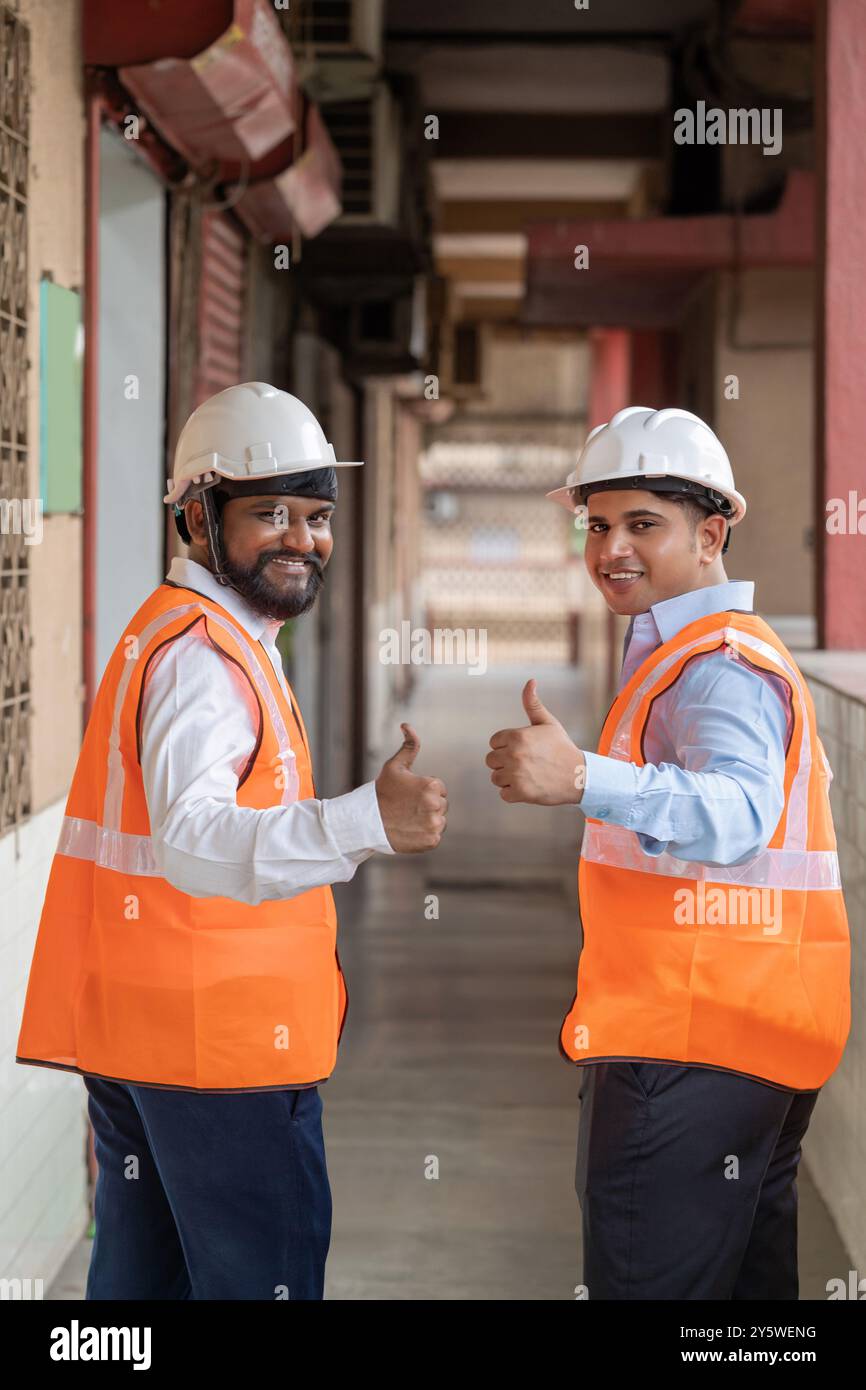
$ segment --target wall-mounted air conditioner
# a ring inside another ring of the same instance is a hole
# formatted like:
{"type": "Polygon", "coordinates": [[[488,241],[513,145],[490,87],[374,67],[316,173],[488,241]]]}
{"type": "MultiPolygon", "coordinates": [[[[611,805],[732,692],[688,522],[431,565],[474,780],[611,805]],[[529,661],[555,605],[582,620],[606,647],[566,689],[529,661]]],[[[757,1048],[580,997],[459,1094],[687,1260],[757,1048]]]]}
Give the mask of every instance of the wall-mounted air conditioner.
{"type": "Polygon", "coordinates": [[[321,109],[329,134],[339,154],[343,171],[342,198],[343,214],[335,226],[382,226],[396,229],[399,224],[400,167],[402,154],[402,139],[398,105],[385,83],[378,83],[370,96],[355,101],[331,103],[321,109]]]}
{"type": "Polygon", "coordinates": [[[374,373],[410,372],[425,369],[427,348],[427,298],[424,277],[419,277],[401,294],[383,298],[365,297],[352,304],[349,311],[348,355],[355,368],[374,373]]]}
{"type": "Polygon", "coordinates": [[[381,71],[383,46],[383,0],[293,0],[284,22],[292,43],[304,87],[312,99],[321,104],[367,96],[381,71]]]}

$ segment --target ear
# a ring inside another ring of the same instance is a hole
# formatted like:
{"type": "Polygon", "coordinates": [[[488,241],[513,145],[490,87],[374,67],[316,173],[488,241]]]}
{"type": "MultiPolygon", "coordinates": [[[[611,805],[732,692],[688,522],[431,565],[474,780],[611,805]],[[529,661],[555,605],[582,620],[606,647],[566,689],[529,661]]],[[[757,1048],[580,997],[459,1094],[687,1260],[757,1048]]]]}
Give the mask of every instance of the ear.
{"type": "Polygon", "coordinates": [[[720,554],[725,538],[728,522],[720,513],[711,513],[699,525],[699,546],[701,562],[706,564],[710,563],[720,554]]]}
{"type": "Polygon", "coordinates": [[[206,542],[206,535],[203,518],[203,508],[199,499],[195,498],[190,501],[184,509],[185,521],[193,543],[203,546],[206,542]]]}

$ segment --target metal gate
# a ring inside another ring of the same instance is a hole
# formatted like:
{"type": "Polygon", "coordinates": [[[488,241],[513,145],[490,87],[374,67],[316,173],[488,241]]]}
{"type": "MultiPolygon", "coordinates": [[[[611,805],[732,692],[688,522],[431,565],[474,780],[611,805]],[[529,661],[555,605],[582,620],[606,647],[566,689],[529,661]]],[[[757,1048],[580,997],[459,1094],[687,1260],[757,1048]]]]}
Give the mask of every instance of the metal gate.
{"type": "Polygon", "coordinates": [[[27,417],[28,396],[27,315],[27,200],[29,117],[29,29],[4,5],[0,9],[0,835],[30,814],[30,689],[29,552],[22,523],[22,504],[29,495],[27,417]]]}
{"type": "Polygon", "coordinates": [[[572,463],[573,453],[551,441],[538,443],[499,437],[494,432],[485,442],[451,441],[434,443],[421,458],[421,477],[425,503],[422,533],[422,590],[428,628],[485,630],[489,663],[540,661],[559,663],[573,660],[576,558],[568,513],[545,499],[545,492],[558,485],[572,463]]]}
{"type": "Polygon", "coordinates": [[[201,259],[198,304],[197,367],[193,407],[215,393],[242,380],[241,374],[243,354],[242,332],[245,278],[245,238],[226,216],[217,211],[204,211],[201,225],[201,259]]]}

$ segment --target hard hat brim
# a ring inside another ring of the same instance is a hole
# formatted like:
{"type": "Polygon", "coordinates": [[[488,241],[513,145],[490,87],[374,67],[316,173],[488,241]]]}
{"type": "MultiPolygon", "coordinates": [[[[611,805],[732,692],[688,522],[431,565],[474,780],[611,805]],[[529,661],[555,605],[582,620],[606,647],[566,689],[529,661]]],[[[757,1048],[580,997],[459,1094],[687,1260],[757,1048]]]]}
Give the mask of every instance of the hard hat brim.
{"type": "Polygon", "coordinates": [[[224,460],[214,463],[204,463],[199,474],[175,481],[163,499],[164,504],[179,504],[183,498],[187,497],[191,487],[196,487],[198,493],[210,486],[216,486],[220,478],[236,482],[266,482],[272,478],[328,468],[335,468],[364,466],[364,461],[342,461],[334,459],[326,462],[317,459],[294,462],[289,466],[256,470],[233,466],[224,460]],[[213,475],[212,480],[203,486],[195,483],[195,476],[213,475]]]}
{"type": "MultiPolygon", "coordinates": [[[[598,490],[628,490],[632,488],[639,489],[641,483],[656,482],[656,487],[649,487],[645,489],[651,491],[665,490],[664,486],[657,486],[661,480],[657,478],[650,479],[641,474],[627,475],[610,474],[606,477],[591,480],[600,485],[598,490]],[[607,483],[621,483],[621,489],[600,486],[607,483]]],[[[562,506],[571,513],[576,513],[581,504],[575,501],[573,495],[579,487],[588,487],[587,483],[581,484],[574,483],[551,491],[545,494],[546,498],[562,506]]],[[[747,509],[746,499],[734,489],[725,489],[715,486],[714,491],[722,494],[731,502],[735,509],[731,516],[726,518],[730,526],[738,524],[745,516],[747,509]]],[[[674,484],[678,475],[671,475],[670,480],[674,484]]],[[[691,482],[698,482],[698,479],[685,479],[691,482]]]]}

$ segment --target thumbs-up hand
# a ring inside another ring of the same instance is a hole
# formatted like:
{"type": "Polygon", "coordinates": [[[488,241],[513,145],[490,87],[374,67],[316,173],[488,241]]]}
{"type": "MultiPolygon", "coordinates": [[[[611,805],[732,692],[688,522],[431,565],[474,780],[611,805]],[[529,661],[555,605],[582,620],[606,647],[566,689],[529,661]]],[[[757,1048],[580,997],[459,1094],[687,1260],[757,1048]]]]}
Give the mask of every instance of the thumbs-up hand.
{"type": "Polygon", "coordinates": [[[490,739],[491,751],[484,760],[491,770],[491,781],[500,791],[500,797],[505,801],[547,805],[576,804],[581,800],[584,782],[585,759],[582,751],[573,744],[562,725],[546,708],[538,696],[535,679],[530,679],[522,691],[522,701],[530,726],[497,731],[490,739]]]}
{"type": "Polygon", "coordinates": [[[388,841],[397,853],[419,853],[437,846],[445,829],[447,810],[446,786],[438,779],[418,776],[411,769],[420,748],[418,734],[407,724],[401,724],[405,741],[393,756],[384,763],[375,783],[380,812],[388,841]]]}

